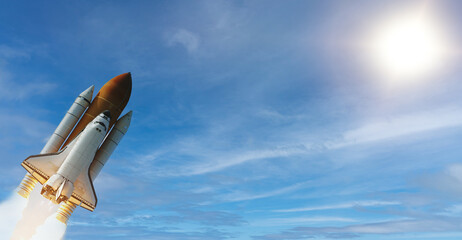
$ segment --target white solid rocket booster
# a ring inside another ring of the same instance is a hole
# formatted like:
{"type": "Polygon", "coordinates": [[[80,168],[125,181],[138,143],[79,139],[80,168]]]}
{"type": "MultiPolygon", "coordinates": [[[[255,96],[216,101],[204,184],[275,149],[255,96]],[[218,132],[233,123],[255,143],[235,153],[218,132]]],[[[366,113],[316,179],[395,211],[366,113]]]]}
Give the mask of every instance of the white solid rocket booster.
{"type": "Polygon", "coordinates": [[[110,133],[106,138],[101,146],[97,152],[95,157],[90,167],[90,178],[94,181],[120,142],[127,131],[130,125],[132,114],[132,110],[118,120],[112,129],[110,133]]]}
{"type": "Polygon", "coordinates": [[[93,85],[79,95],[70,108],[48,141],[43,149],[42,148],[41,154],[48,153],[53,153],[58,151],[63,143],[70,133],[86,109],[87,109],[91,102],[94,89],[93,85]]]}
{"type": "MultiPolygon", "coordinates": [[[[79,95],[66,113],[64,117],[40,153],[42,154],[51,153],[57,152],[60,148],[78,121],[90,104],[93,96],[94,86],[91,86],[79,95]]],[[[37,182],[28,172],[23,179],[20,185],[17,193],[25,198],[28,198],[31,192],[35,186],[37,182]]]]}

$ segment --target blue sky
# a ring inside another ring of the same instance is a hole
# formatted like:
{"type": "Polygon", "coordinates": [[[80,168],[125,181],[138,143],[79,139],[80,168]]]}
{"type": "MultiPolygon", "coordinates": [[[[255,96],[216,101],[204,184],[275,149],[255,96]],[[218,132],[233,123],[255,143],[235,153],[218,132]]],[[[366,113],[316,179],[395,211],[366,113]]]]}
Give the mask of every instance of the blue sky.
{"type": "Polygon", "coordinates": [[[462,117],[460,55],[458,43],[461,35],[460,1],[432,1],[431,7],[445,27],[441,29],[453,42],[451,59],[441,63],[444,71],[423,80],[398,86],[387,85],[387,78],[374,73],[360,45],[379,17],[408,8],[419,8],[424,1],[359,1],[352,1],[59,1],[1,1],[0,6],[0,151],[1,170],[0,199],[8,198],[25,173],[19,163],[28,156],[38,153],[77,95],[92,84],[98,89],[113,76],[130,71],[133,77],[133,93],[126,110],[133,110],[134,116],[129,131],[95,183],[99,202],[94,214],[79,208],[72,216],[65,239],[238,239],[261,240],[297,239],[460,239],[462,235],[462,162],[462,117]]]}

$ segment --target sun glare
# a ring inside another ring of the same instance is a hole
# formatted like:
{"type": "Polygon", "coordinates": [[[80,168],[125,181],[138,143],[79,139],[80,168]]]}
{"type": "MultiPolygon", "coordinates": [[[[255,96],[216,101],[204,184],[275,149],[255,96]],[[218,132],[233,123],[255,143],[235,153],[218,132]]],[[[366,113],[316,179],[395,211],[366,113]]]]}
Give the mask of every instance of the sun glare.
{"type": "Polygon", "coordinates": [[[437,26],[428,18],[421,14],[411,14],[407,16],[390,20],[378,27],[373,35],[371,42],[371,52],[379,70],[384,74],[395,79],[417,79],[426,77],[438,70],[445,57],[445,43],[437,26]]]}

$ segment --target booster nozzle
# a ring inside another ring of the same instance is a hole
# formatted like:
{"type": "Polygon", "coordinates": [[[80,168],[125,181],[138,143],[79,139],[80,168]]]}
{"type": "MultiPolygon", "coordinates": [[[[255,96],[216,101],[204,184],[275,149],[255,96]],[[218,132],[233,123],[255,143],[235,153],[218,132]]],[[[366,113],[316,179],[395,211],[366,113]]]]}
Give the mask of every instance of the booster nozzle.
{"type": "Polygon", "coordinates": [[[27,199],[34,188],[35,186],[38,182],[31,174],[27,173],[25,177],[23,179],[19,187],[18,186],[18,191],[17,191],[19,195],[27,199]]]}
{"type": "Polygon", "coordinates": [[[74,203],[67,201],[63,203],[58,210],[56,217],[56,219],[63,223],[67,225],[68,220],[77,206],[74,203]]]}

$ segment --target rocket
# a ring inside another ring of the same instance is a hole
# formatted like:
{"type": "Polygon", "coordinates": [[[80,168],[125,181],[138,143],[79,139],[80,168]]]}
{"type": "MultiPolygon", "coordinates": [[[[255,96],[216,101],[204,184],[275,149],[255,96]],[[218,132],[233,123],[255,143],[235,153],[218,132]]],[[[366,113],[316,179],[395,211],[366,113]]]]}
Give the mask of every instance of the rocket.
{"type": "Polygon", "coordinates": [[[119,119],[118,118],[123,111],[131,95],[132,82],[130,72],[115,77],[106,83],[92,101],[94,86],[88,88],[78,96],[40,153],[41,154],[29,156],[20,164],[26,169],[27,173],[18,188],[18,194],[27,198],[38,182],[42,185],[41,194],[54,203],[61,204],[57,214],[57,219],[66,224],[74,209],[78,206],[93,212],[97,204],[97,198],[93,183],[96,178],[127,131],[131,122],[132,112],[130,111],[119,119]]]}

